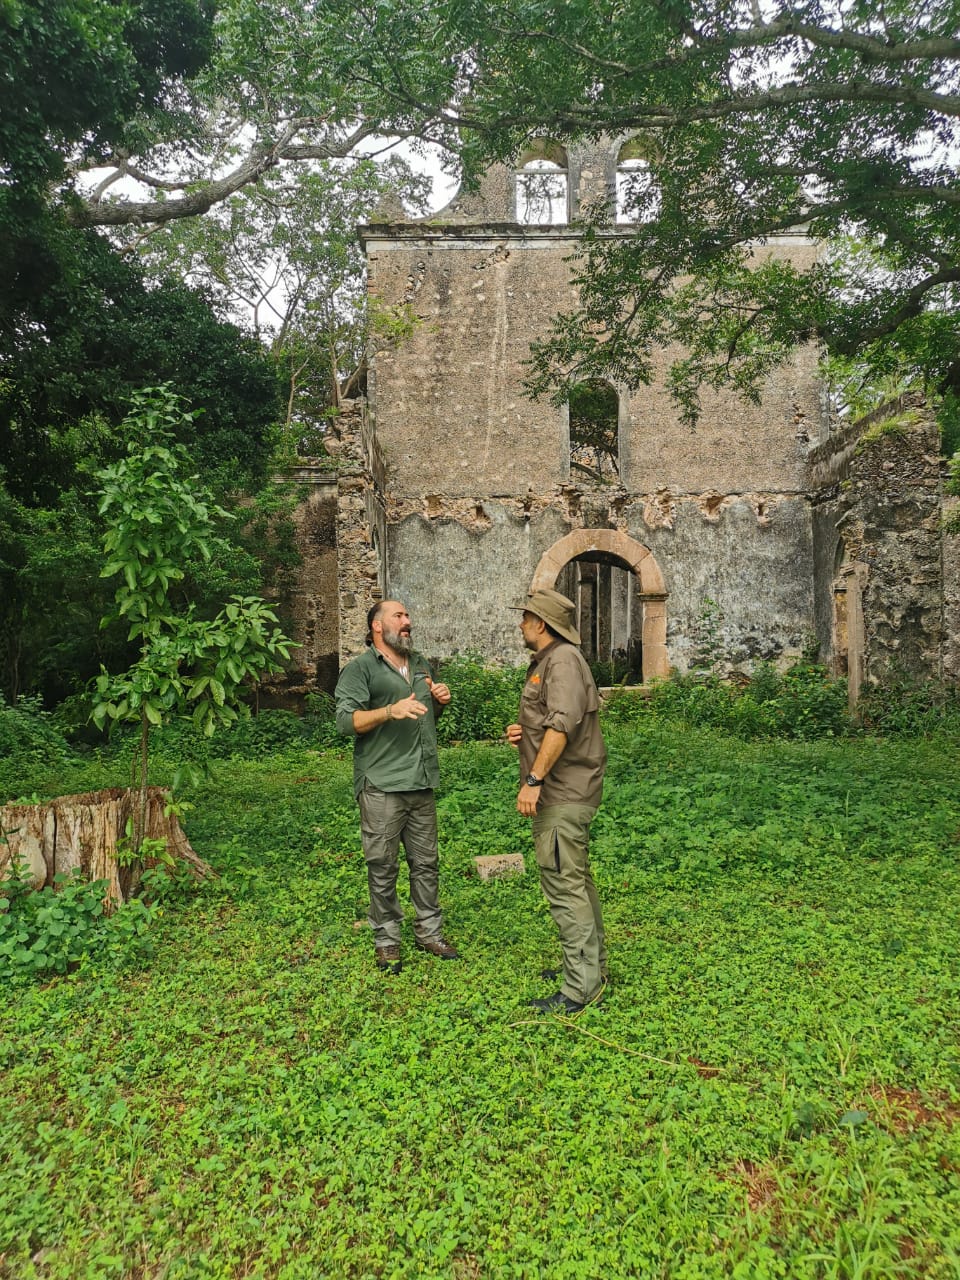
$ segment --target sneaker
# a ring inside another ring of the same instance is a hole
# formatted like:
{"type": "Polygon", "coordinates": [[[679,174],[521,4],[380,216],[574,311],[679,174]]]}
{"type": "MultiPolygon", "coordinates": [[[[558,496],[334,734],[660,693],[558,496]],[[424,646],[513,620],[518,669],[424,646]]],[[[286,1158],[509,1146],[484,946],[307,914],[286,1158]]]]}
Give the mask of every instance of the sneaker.
{"type": "Polygon", "coordinates": [[[451,960],[460,958],[457,949],[440,935],[424,940],[415,940],[416,949],[426,952],[445,960],[451,960]]]}
{"type": "Polygon", "coordinates": [[[378,969],[395,974],[400,973],[402,966],[401,952],[399,945],[388,945],[375,947],[375,958],[378,969]]]}
{"type": "Polygon", "coordinates": [[[550,996],[540,999],[535,999],[529,1002],[529,1006],[538,1012],[571,1016],[580,1013],[586,1006],[569,998],[559,991],[550,996]]]}

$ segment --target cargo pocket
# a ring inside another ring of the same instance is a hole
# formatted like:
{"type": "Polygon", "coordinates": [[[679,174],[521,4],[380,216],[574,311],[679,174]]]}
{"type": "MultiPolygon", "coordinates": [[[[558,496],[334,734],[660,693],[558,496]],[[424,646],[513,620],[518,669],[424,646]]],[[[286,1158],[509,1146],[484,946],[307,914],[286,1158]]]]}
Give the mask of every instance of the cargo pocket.
{"type": "Polygon", "coordinates": [[[543,869],[556,873],[560,872],[560,854],[559,829],[557,825],[553,824],[537,832],[533,838],[535,855],[538,866],[543,869]]]}

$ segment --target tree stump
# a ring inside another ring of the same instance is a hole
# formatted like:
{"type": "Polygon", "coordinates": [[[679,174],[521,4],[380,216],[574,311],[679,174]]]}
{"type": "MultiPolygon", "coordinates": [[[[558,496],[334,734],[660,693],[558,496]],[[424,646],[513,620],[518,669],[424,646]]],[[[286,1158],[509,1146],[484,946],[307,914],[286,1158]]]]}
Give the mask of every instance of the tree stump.
{"type": "MultiPolygon", "coordinates": [[[[17,863],[25,866],[37,889],[53,884],[56,874],[79,870],[87,880],[106,880],[105,902],[111,906],[127,900],[136,889],[144,868],[157,865],[158,858],[147,858],[121,866],[117,859],[117,845],[125,839],[127,824],[132,818],[140,793],[128,788],[109,788],[93,792],[60,797],[43,804],[0,806],[0,833],[6,841],[0,844],[0,879],[17,863]]],[[[191,874],[199,879],[215,875],[211,867],[194,852],[176,814],[166,812],[170,794],[162,787],[149,787],[144,837],[165,841],[168,854],[186,863],[191,874]]]]}

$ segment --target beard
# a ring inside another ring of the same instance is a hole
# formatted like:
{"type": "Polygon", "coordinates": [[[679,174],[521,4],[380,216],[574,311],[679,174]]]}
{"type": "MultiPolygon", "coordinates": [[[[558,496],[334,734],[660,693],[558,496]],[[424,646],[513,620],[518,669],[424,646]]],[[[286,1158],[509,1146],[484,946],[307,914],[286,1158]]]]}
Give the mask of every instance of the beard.
{"type": "Polygon", "coordinates": [[[385,626],[382,633],[384,643],[395,652],[406,656],[412,652],[412,639],[409,631],[393,630],[385,626]]]}

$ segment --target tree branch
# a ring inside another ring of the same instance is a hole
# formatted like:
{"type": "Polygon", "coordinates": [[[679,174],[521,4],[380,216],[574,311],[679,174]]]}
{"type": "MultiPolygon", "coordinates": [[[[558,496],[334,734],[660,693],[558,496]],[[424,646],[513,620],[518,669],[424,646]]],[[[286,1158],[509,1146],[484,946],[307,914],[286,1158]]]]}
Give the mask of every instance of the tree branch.
{"type": "Polygon", "coordinates": [[[860,329],[850,335],[849,339],[835,338],[832,343],[832,348],[840,354],[853,355],[865,345],[887,336],[907,321],[914,318],[923,311],[925,297],[932,290],[941,286],[960,282],[960,267],[949,267],[932,274],[903,294],[904,301],[883,320],[875,325],[860,329]]]}
{"type": "MultiPolygon", "coordinates": [[[[197,183],[190,192],[177,199],[165,200],[118,200],[105,203],[99,197],[116,178],[107,180],[76,208],[67,213],[73,225],[117,226],[148,223],[160,224],[205,213],[215,205],[255,182],[267,172],[284,161],[326,160],[348,157],[362,141],[376,133],[375,126],[366,124],[359,126],[343,138],[309,144],[292,141],[298,134],[318,124],[316,120],[298,119],[289,122],[274,142],[254,144],[246,158],[224,177],[197,183]]],[[[183,190],[186,183],[154,178],[124,161],[118,177],[126,174],[158,190],[170,191],[183,190]]]]}

